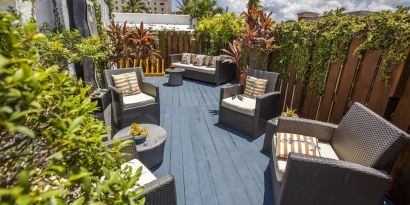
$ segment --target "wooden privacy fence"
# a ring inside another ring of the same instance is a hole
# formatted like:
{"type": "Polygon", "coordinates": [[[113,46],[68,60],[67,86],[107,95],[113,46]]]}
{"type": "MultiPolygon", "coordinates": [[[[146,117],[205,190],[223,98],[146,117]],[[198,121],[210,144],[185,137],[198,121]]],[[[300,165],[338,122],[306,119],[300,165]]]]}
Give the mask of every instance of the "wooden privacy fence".
{"type": "Polygon", "coordinates": [[[360,102],[375,112],[389,120],[405,131],[410,132],[410,87],[408,79],[410,72],[410,55],[408,49],[406,53],[407,59],[396,67],[393,72],[390,86],[386,86],[381,79],[381,70],[379,69],[383,56],[380,55],[380,51],[370,51],[365,53],[361,59],[353,53],[356,49],[363,41],[359,39],[354,39],[350,44],[344,65],[335,64],[331,64],[329,71],[325,80],[326,86],[323,95],[319,96],[315,95],[312,90],[303,88],[303,83],[296,77],[296,68],[292,67],[289,79],[286,81],[281,81],[281,105],[283,110],[287,107],[296,109],[300,116],[321,121],[335,123],[339,123],[343,116],[354,102],[360,102]]]}

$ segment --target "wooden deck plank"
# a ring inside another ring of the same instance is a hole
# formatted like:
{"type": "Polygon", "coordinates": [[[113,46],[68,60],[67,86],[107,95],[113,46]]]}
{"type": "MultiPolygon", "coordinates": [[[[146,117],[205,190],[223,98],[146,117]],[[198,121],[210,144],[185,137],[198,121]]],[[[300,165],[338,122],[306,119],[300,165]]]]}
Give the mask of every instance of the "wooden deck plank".
{"type": "Polygon", "coordinates": [[[210,84],[189,80],[185,80],[183,85],[176,87],[166,86],[167,77],[147,77],[148,81],[160,87],[161,109],[161,125],[167,132],[167,139],[164,152],[164,161],[153,172],[158,178],[167,174],[172,174],[176,180],[177,197],[178,203],[183,205],[220,204],[253,204],[257,205],[264,204],[272,204],[272,195],[270,177],[267,171],[269,157],[260,152],[263,145],[263,136],[257,139],[253,139],[226,127],[217,124],[218,119],[219,99],[220,86],[214,86],[210,84]]]}

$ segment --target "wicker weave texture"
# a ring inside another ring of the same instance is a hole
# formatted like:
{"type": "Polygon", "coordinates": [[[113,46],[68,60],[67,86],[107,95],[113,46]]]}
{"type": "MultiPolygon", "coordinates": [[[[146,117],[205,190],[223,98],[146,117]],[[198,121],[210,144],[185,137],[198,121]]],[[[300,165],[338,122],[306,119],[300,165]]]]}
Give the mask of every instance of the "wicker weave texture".
{"type": "Polygon", "coordinates": [[[300,154],[291,153],[288,162],[281,188],[278,201],[280,205],[314,205],[318,204],[331,205],[372,205],[379,204],[391,180],[389,176],[375,169],[351,163],[324,158],[310,157],[300,154]]]}
{"type": "Polygon", "coordinates": [[[331,144],[339,158],[342,160],[351,162],[378,169],[388,170],[394,161],[399,151],[401,150],[408,140],[407,134],[389,122],[359,103],[354,103],[344,117],[336,130],[333,138],[331,144]]]}

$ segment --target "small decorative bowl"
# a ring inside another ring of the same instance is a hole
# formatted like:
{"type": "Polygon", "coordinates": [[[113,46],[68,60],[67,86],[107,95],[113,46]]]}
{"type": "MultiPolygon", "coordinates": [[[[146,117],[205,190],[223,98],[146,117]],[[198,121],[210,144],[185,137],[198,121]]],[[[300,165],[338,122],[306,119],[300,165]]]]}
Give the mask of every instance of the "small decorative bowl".
{"type": "Polygon", "coordinates": [[[146,138],[145,136],[140,135],[138,136],[134,136],[135,145],[136,143],[137,145],[145,142],[146,138]]]}

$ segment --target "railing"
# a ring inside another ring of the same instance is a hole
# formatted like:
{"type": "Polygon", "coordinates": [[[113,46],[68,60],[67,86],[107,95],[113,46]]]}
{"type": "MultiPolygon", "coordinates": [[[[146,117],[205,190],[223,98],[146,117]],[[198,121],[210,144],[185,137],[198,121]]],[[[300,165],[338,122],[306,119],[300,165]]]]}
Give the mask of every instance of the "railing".
{"type": "Polygon", "coordinates": [[[145,76],[164,76],[165,74],[165,60],[163,59],[158,59],[157,58],[156,63],[152,63],[149,59],[142,60],[144,59],[123,59],[118,62],[119,69],[120,68],[139,67],[141,67],[143,70],[145,76]]]}

